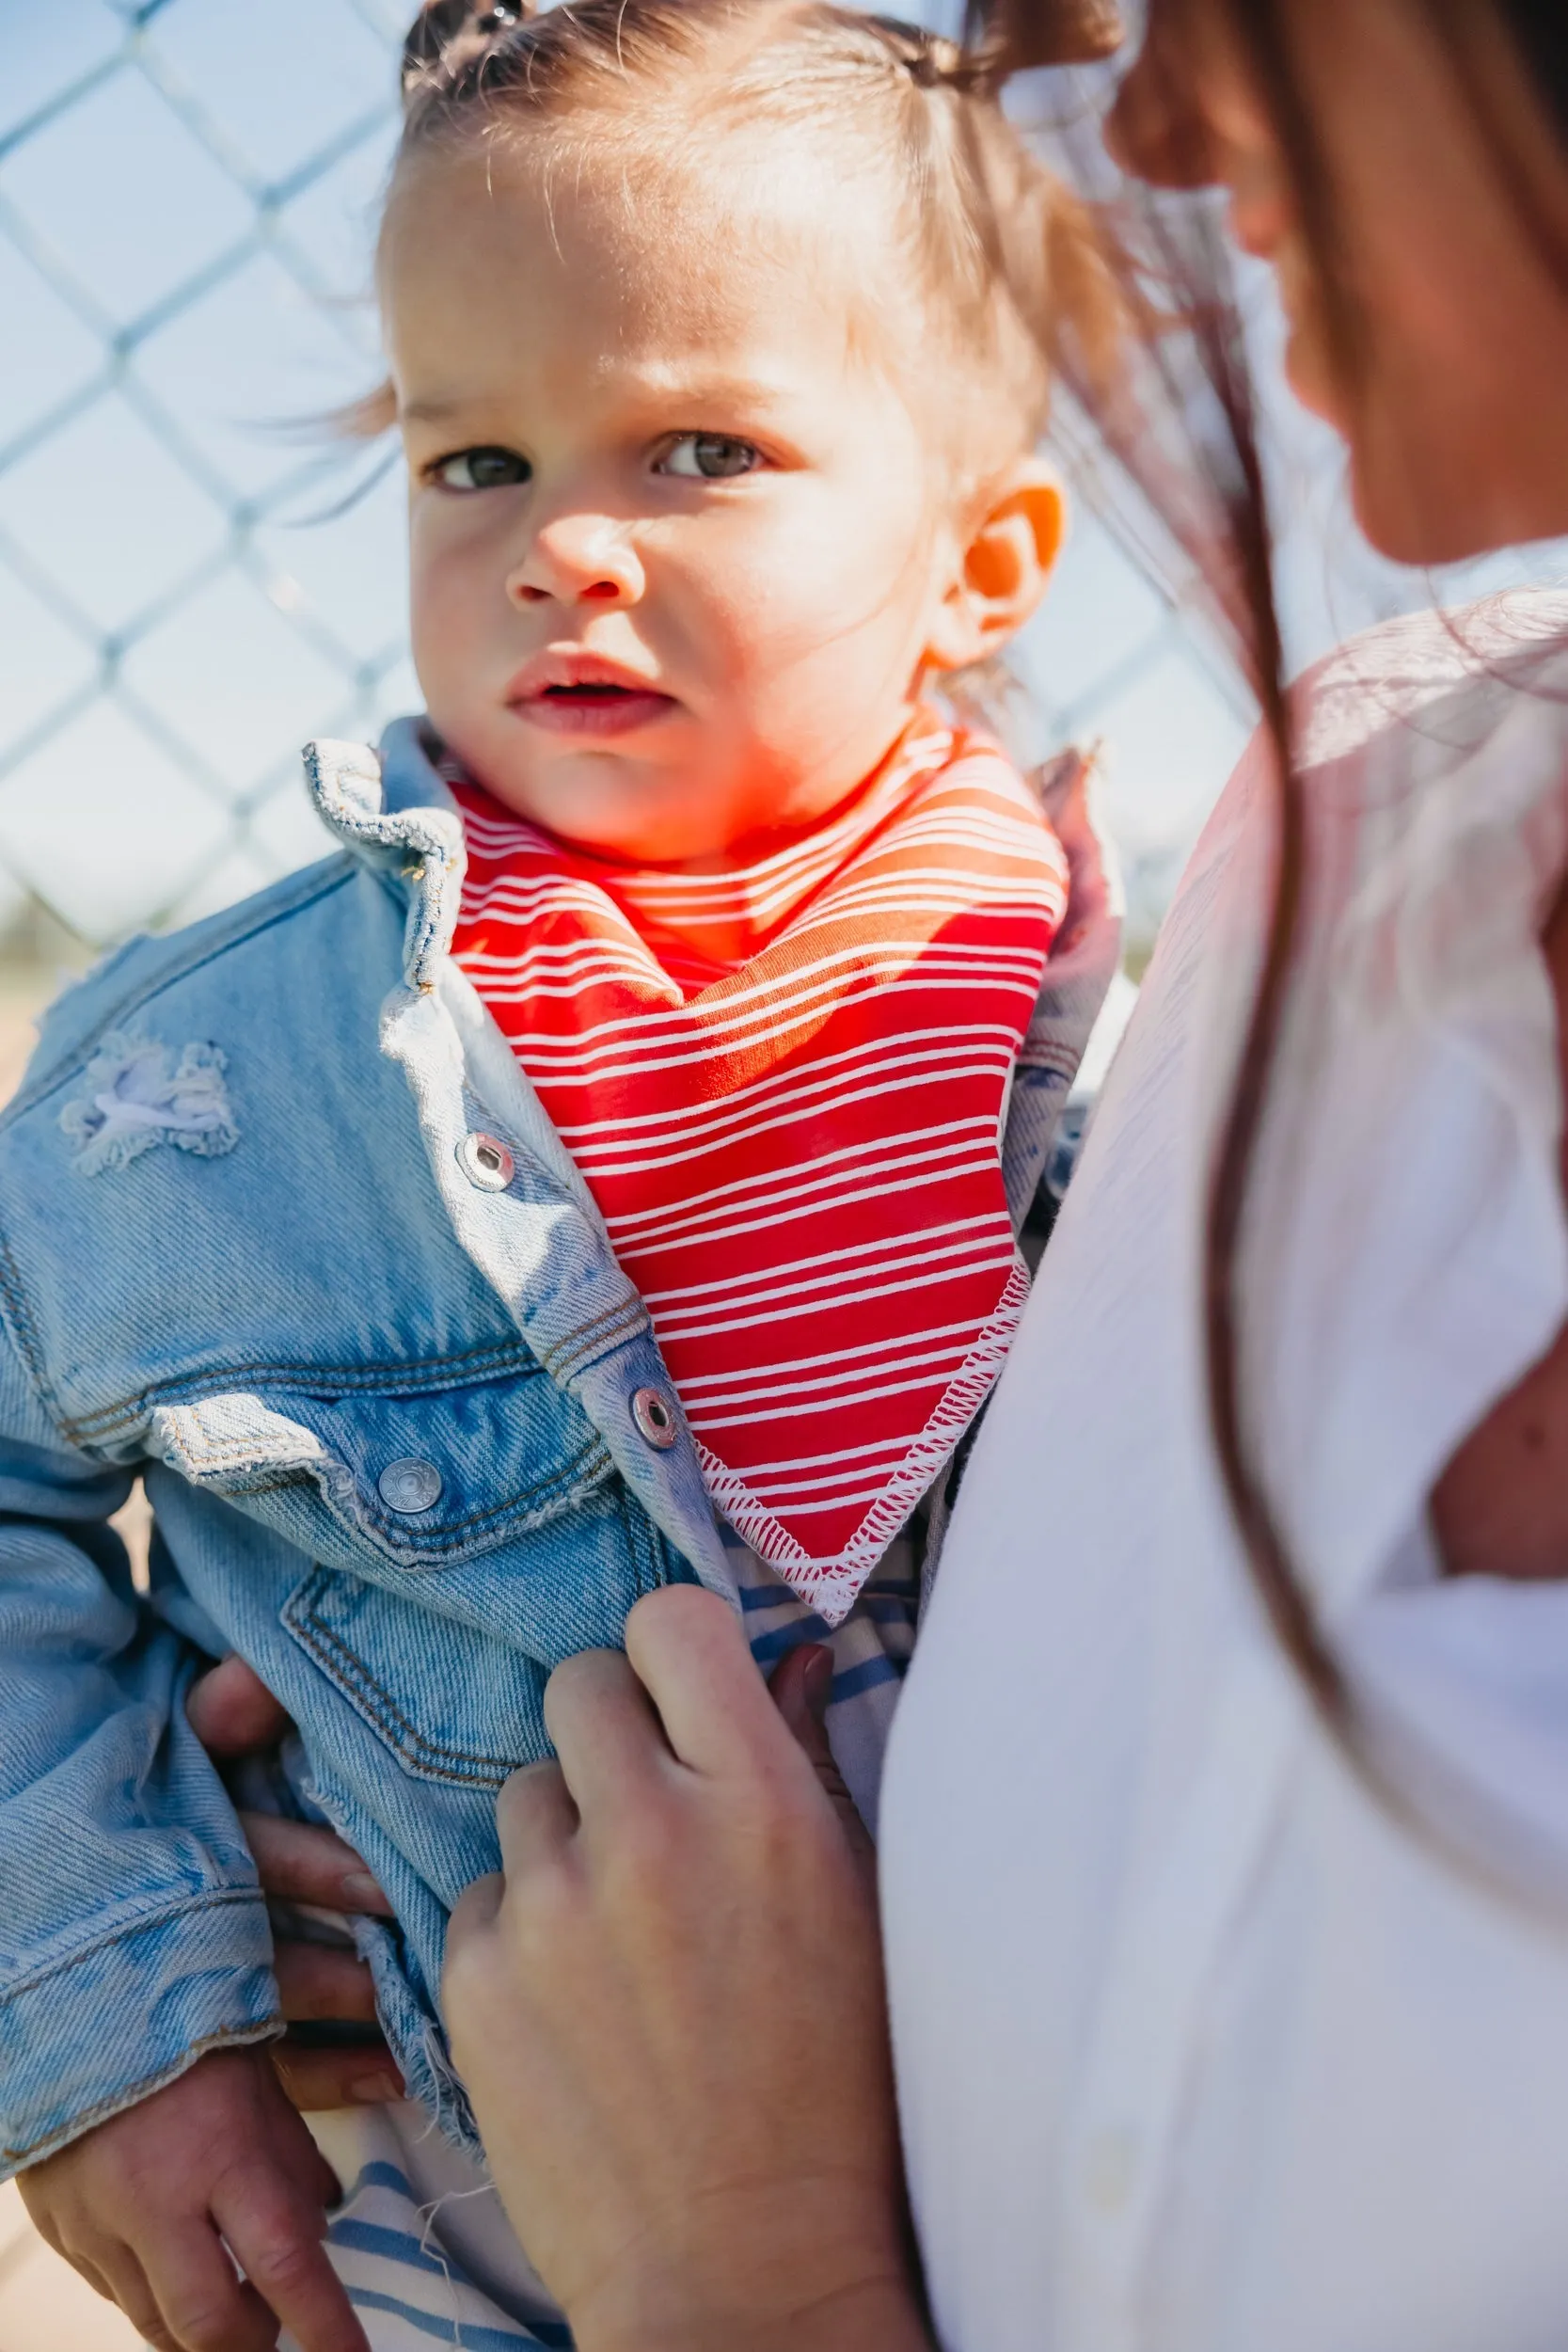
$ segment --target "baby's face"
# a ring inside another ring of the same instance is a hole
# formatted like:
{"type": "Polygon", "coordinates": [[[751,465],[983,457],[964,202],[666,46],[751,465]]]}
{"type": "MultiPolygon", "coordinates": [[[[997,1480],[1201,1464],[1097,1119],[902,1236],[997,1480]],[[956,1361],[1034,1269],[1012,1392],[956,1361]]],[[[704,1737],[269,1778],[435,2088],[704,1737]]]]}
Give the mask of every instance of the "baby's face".
{"type": "Polygon", "coordinates": [[[950,471],[894,381],[859,252],[882,241],[863,218],[826,223],[817,188],[787,181],[735,215],[691,200],[666,173],[642,185],[617,162],[554,171],[501,148],[421,158],[398,191],[383,251],[388,347],[410,468],[414,655],[430,713],[442,737],[499,801],[571,840],[631,859],[724,861],[833,806],[882,758],[912,709],[937,621],[962,557],[950,471]]]}

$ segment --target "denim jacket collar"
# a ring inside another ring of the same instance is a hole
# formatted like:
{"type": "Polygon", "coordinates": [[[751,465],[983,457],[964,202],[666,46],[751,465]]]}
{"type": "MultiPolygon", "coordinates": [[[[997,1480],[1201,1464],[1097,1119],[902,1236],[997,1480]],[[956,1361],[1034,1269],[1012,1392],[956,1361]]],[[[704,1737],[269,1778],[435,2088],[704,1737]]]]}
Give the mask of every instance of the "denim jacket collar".
{"type": "Polygon", "coordinates": [[[404,954],[404,982],[423,993],[436,986],[455,930],[467,864],[462,821],[450,790],[428,755],[419,720],[402,719],[388,727],[378,755],[365,745],[323,739],[305,747],[304,765],[309,798],[325,823],[353,855],[410,891],[404,954]]]}

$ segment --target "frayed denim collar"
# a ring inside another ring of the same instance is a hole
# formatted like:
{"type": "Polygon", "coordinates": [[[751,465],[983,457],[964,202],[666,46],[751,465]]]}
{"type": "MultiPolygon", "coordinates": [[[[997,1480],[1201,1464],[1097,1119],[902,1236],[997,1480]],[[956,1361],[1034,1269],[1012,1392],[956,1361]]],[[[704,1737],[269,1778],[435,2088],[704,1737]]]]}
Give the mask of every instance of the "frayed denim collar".
{"type": "Polygon", "coordinates": [[[328,739],[307,744],[303,756],[308,787],[318,815],[351,853],[409,887],[409,904],[404,953],[404,977],[410,988],[430,990],[451,946],[458,915],[466,865],[465,833],[451,792],[435,764],[425,722],[404,718],[388,725],[379,749],[328,739]]]}

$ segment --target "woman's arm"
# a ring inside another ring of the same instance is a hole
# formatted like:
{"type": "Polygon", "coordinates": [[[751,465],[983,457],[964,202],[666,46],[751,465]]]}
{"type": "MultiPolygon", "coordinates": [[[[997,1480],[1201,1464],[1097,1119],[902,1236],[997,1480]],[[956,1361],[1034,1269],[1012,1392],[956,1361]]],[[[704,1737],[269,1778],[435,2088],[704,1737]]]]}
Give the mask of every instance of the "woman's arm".
{"type": "Polygon", "coordinates": [[[875,1901],[870,1874],[786,1715],[827,1755],[806,1686],[808,1661],[771,1700],[730,1613],[715,1597],[683,1586],[643,1599],[627,1621],[627,1656],[597,1651],[568,1661],[549,1682],[545,1716],[561,1762],[519,1772],[503,1790],[499,1813],[505,1875],[470,1887],[452,1920],[444,1991],[451,2037],[503,2201],[587,2352],[928,2352],[905,2223],[875,1901]]]}

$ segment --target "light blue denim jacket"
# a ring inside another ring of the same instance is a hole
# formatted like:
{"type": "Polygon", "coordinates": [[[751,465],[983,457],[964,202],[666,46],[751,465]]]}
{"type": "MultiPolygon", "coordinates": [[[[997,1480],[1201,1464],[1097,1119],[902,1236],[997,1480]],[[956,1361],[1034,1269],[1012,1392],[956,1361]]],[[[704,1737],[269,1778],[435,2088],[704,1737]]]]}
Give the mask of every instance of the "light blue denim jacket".
{"type": "MultiPolygon", "coordinates": [[[[446,2054],[436,2002],[447,1912],[466,1883],[497,1866],[495,1792],[512,1768],[548,1754],[540,1701],[549,1669],[584,1646],[616,1643],[637,1597],[673,1580],[733,1590],[695,1456],[639,1295],[617,1264],[590,1195],[492,1020],[448,953],[464,870],[461,823],[414,723],[398,723],[377,755],[344,744],[307,752],[309,789],[343,852],[179,935],[135,941],[54,1008],[21,1090],[0,1121],[0,2105],[4,2169],[28,2165],[174,2076],[204,2050],[278,2031],[269,1918],[227,1788],[186,1726],[182,1697],[207,1652],[243,1652],[300,1725],[296,1783],[362,1854],[394,1902],[398,1926],[362,1925],[388,2037],[412,2090],[461,2142],[472,2130],[446,2054]],[[142,1474],[155,1517],[150,1599],[137,1595],[111,1518],[142,1474]],[[646,1409],[650,1390],[674,1413],[675,1442],[646,1409]]],[[[1006,1135],[1009,1194],[1022,1221],[1116,951],[1116,923],[1089,834],[1080,826],[1074,905],[1016,1076],[1006,1135]]]]}

